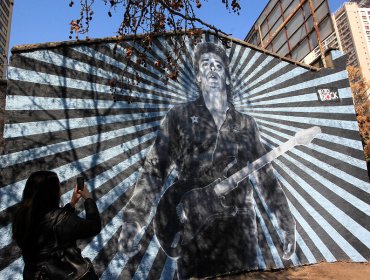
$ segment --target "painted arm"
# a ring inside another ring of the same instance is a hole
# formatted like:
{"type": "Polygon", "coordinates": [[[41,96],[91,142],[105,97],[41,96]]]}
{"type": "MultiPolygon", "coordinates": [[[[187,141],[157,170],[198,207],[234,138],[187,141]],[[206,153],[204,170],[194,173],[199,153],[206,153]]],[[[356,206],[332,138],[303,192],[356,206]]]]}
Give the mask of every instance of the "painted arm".
{"type": "MultiPolygon", "coordinates": [[[[275,217],[277,222],[278,227],[281,231],[281,239],[284,253],[282,257],[289,260],[295,251],[295,246],[296,242],[295,237],[296,223],[290,210],[286,196],[279,182],[274,174],[273,168],[271,164],[268,164],[253,174],[254,180],[254,187],[261,199],[265,202],[271,217],[275,217]]],[[[266,154],[265,148],[260,141],[260,135],[256,125],[254,125],[256,147],[260,155],[266,154]]]]}
{"type": "Polygon", "coordinates": [[[133,194],[131,198],[125,207],[124,212],[122,229],[119,241],[120,249],[124,250],[129,256],[135,255],[140,248],[138,245],[139,241],[139,235],[143,228],[149,223],[150,213],[153,206],[160,194],[163,185],[169,173],[173,161],[172,159],[173,155],[172,142],[174,138],[172,124],[173,119],[167,114],[160,126],[157,137],[146,158],[143,171],[135,186],[133,194]]]}

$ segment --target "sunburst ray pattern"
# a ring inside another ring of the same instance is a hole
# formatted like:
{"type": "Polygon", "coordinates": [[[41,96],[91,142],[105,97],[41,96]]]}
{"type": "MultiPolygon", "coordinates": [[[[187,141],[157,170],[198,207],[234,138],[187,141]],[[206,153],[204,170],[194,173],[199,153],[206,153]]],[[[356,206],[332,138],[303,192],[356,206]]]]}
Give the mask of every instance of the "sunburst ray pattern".
{"type": "MultiPolygon", "coordinates": [[[[178,61],[180,67],[178,80],[164,83],[162,73],[151,63],[127,68],[127,75],[139,75],[141,81],[128,89],[125,79],[118,84],[117,103],[112,98],[109,80],[113,78],[120,80],[122,71],[126,66],[125,47],[140,48],[129,39],[116,46],[115,42],[101,41],[21,49],[13,53],[9,76],[6,101],[7,121],[4,128],[5,154],[0,156],[1,175],[0,204],[0,279],[22,279],[23,263],[20,252],[11,237],[11,216],[20,199],[26,179],[31,172],[41,169],[48,169],[57,172],[63,184],[62,201],[68,202],[75,177],[82,172],[88,178],[87,185],[93,193],[102,217],[103,231],[90,241],[79,243],[84,255],[92,259],[100,279],[176,279],[176,262],[163,252],[153,231],[152,222],[143,230],[140,241],[141,251],[131,259],[117,249],[124,207],[131,196],[147,153],[155,138],[161,121],[171,107],[197,99],[198,93],[191,61],[194,46],[189,41],[178,61]]],[[[234,107],[240,112],[254,117],[258,125],[263,144],[270,150],[289,140],[300,130],[318,125],[322,132],[307,146],[297,146],[273,162],[275,173],[285,193],[297,225],[297,250],[290,260],[283,260],[281,246],[283,239],[273,214],[263,200],[257,188],[254,195],[260,241],[257,249],[260,269],[270,269],[304,265],[322,261],[331,262],[342,260],[365,263],[370,257],[369,213],[370,189],[347,73],[342,67],[344,58],[334,52],[338,68],[317,70],[295,64],[236,40],[231,40],[228,50],[234,107]],[[316,92],[319,87],[338,88],[339,102],[321,102],[316,92]]],[[[154,59],[165,59],[174,44],[175,36],[155,37],[150,54],[154,59]]],[[[203,40],[222,45],[221,40],[211,33],[205,33],[203,40]]],[[[166,190],[175,177],[175,173],[169,177],[162,191],[166,190]]]]}

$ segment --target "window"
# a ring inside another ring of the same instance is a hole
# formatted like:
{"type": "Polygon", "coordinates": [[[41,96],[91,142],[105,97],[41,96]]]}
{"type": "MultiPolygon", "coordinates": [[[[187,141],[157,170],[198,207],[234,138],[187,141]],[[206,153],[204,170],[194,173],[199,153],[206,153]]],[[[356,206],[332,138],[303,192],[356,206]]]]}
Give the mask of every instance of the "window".
{"type": "MultiPolygon", "coordinates": [[[[287,18],[294,10],[299,4],[301,2],[298,0],[293,0],[289,7],[284,11],[284,17],[287,18]]],[[[285,1],[287,0],[283,0],[283,2],[285,1]]]]}
{"type": "Polygon", "coordinates": [[[269,44],[266,49],[269,51],[273,52],[273,48],[272,44],[269,44]]]}
{"type": "Polygon", "coordinates": [[[307,40],[305,40],[301,42],[301,43],[296,49],[292,51],[292,58],[298,61],[299,61],[304,57],[310,52],[307,40]]]}
{"type": "Polygon", "coordinates": [[[261,34],[262,38],[265,38],[268,33],[269,29],[268,31],[268,24],[267,20],[265,20],[260,27],[261,31],[261,34]]]}
{"type": "Polygon", "coordinates": [[[308,40],[309,40],[311,46],[314,48],[317,46],[318,46],[318,41],[316,32],[312,32],[310,35],[308,40]]]}
{"type": "Polygon", "coordinates": [[[333,28],[331,24],[330,18],[329,17],[324,20],[324,21],[320,23],[319,27],[319,31],[321,36],[320,36],[322,40],[323,40],[333,32],[333,28]]]}
{"type": "Polygon", "coordinates": [[[3,20],[6,26],[8,23],[8,19],[4,14],[0,8],[0,16],[3,20]]]}
{"type": "Polygon", "coordinates": [[[278,53],[284,56],[288,56],[287,55],[289,51],[289,48],[288,43],[285,43],[278,51],[278,53]]]}
{"type": "Polygon", "coordinates": [[[313,18],[311,15],[306,21],[307,28],[308,32],[309,32],[314,29],[313,18]]]}
{"type": "Polygon", "coordinates": [[[310,16],[311,16],[312,12],[311,14],[310,4],[309,6],[309,1],[306,1],[304,5],[303,3],[303,8],[304,14],[306,18],[310,16]]]}
{"type": "Polygon", "coordinates": [[[289,43],[292,45],[290,46],[294,46],[306,36],[306,31],[303,24],[291,37],[289,40],[289,43]]]}
{"type": "Polygon", "coordinates": [[[285,11],[287,7],[287,5],[291,2],[284,0],[279,1],[281,2],[282,10],[285,11]]]}
{"type": "Polygon", "coordinates": [[[321,22],[326,15],[327,15],[329,11],[325,4],[322,5],[316,10],[315,11],[316,18],[317,22],[321,22]]]}
{"type": "Polygon", "coordinates": [[[257,40],[258,36],[257,38],[257,32],[254,31],[250,38],[249,37],[248,43],[255,44],[253,45],[258,45],[257,40]]]}
{"type": "Polygon", "coordinates": [[[283,18],[281,16],[276,22],[274,25],[275,26],[272,26],[270,30],[273,32],[276,31],[283,22],[283,18]]]}
{"type": "Polygon", "coordinates": [[[293,17],[287,24],[287,28],[288,36],[290,36],[303,24],[304,20],[303,15],[301,11],[298,11],[293,17]]]}
{"type": "Polygon", "coordinates": [[[278,1],[269,1],[269,2],[266,7],[265,9],[266,13],[266,14],[270,13],[270,12],[273,8],[273,6],[277,3],[274,3],[278,1]]]}
{"type": "Polygon", "coordinates": [[[312,3],[315,10],[318,6],[320,6],[323,1],[324,3],[324,0],[312,0],[312,3]]]}
{"type": "Polygon", "coordinates": [[[9,10],[7,6],[6,6],[2,0],[0,1],[0,5],[3,9],[7,16],[9,16],[9,10]]]}
{"type": "Polygon", "coordinates": [[[285,33],[285,29],[282,29],[276,36],[272,42],[272,43],[274,46],[274,48],[273,48],[275,52],[281,48],[281,47],[287,40],[285,33]]]}
{"type": "Polygon", "coordinates": [[[269,15],[268,19],[270,24],[270,26],[274,25],[278,19],[280,17],[281,17],[280,5],[275,5],[275,6],[272,11],[269,15]]]}
{"type": "Polygon", "coordinates": [[[4,37],[2,37],[4,36],[0,34],[0,42],[5,46],[6,45],[6,41],[4,37]]]}

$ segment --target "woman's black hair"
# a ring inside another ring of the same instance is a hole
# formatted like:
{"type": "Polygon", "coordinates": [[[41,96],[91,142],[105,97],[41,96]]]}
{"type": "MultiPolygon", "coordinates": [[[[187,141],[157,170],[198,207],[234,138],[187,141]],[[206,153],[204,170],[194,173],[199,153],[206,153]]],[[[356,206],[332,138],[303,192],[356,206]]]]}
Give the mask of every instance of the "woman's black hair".
{"type": "Polygon", "coordinates": [[[32,239],[34,235],[34,231],[37,227],[37,223],[45,216],[45,214],[59,207],[60,199],[60,184],[59,179],[56,173],[51,171],[38,171],[31,174],[27,180],[23,192],[22,199],[14,215],[12,227],[13,238],[22,249],[32,246],[32,239]]]}

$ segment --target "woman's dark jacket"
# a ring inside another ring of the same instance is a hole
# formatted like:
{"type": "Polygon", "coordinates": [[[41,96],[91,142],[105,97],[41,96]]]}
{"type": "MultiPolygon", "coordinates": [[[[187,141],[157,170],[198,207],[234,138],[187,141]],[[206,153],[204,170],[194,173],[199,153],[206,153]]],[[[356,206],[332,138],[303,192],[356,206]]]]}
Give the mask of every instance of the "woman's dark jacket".
{"type": "Polygon", "coordinates": [[[55,236],[53,228],[56,224],[56,232],[58,240],[60,246],[65,247],[73,247],[77,248],[76,240],[93,237],[99,233],[101,229],[101,222],[99,213],[95,201],[88,197],[84,202],[86,218],[82,218],[77,215],[74,208],[69,203],[62,208],[56,209],[46,214],[45,217],[35,224],[34,231],[34,236],[30,245],[26,248],[22,248],[22,254],[25,265],[23,273],[24,279],[34,279],[40,268],[40,264],[49,258],[55,246],[55,236]]]}

